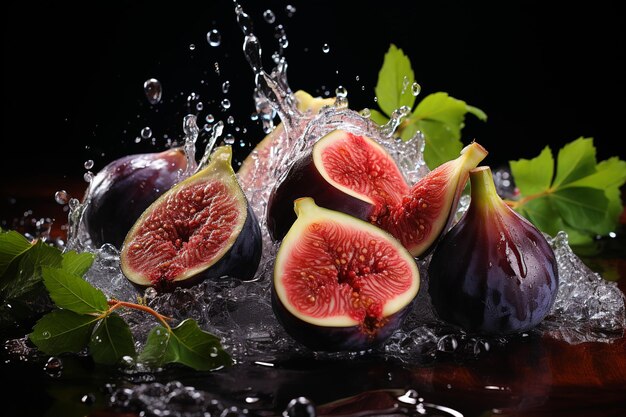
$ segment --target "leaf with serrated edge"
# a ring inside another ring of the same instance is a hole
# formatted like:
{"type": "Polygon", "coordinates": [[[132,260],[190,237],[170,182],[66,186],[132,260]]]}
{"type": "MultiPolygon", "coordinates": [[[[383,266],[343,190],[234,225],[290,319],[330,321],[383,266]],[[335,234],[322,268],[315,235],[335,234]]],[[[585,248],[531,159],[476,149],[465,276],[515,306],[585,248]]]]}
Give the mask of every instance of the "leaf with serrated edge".
{"type": "Polygon", "coordinates": [[[43,352],[51,355],[55,355],[67,352],[78,352],[83,349],[87,345],[94,326],[99,319],[96,317],[86,315],[82,315],[66,310],[56,310],[41,318],[34,327],[33,332],[29,335],[29,339],[43,352]]]}
{"type": "Polygon", "coordinates": [[[41,285],[41,269],[43,266],[54,267],[60,266],[62,258],[60,250],[56,248],[49,246],[41,241],[37,241],[29,250],[25,252],[16,259],[17,265],[15,269],[11,266],[11,276],[3,277],[0,287],[0,296],[6,300],[15,299],[29,292],[39,285],[41,285]]]}
{"type": "Polygon", "coordinates": [[[93,287],[83,279],[67,272],[61,269],[43,267],[42,272],[44,283],[52,299],[58,307],[64,308],[80,314],[99,313],[105,312],[108,308],[106,296],[100,290],[93,287]]]}
{"type": "Polygon", "coordinates": [[[194,319],[187,319],[182,322],[169,333],[163,326],[156,326],[150,333],[144,350],[138,359],[154,366],[162,366],[168,363],[179,363],[197,370],[213,370],[232,363],[230,356],[224,351],[217,337],[200,329],[194,319]]]}
{"type": "Polygon", "coordinates": [[[88,252],[78,253],[74,251],[70,251],[63,253],[63,256],[61,268],[67,272],[74,275],[82,277],[89,269],[92,264],[94,259],[94,255],[88,252]]]}
{"type": "Polygon", "coordinates": [[[577,229],[589,232],[597,233],[596,229],[604,220],[608,206],[608,200],[602,190],[586,187],[574,187],[557,190],[549,196],[555,207],[565,222],[571,225],[575,225],[577,229]]]}
{"type": "Polygon", "coordinates": [[[620,188],[626,181],[626,161],[621,160],[617,157],[613,157],[597,164],[595,172],[579,179],[562,186],[561,188],[570,187],[589,187],[601,189],[614,188],[620,188]]]}
{"type": "Polygon", "coordinates": [[[403,106],[407,106],[411,109],[417,98],[412,94],[412,85],[414,81],[414,73],[409,58],[404,54],[402,50],[391,44],[389,49],[385,55],[382,67],[379,73],[375,91],[379,106],[387,115],[391,115],[393,111],[403,106]]]}
{"type": "Polygon", "coordinates": [[[557,159],[557,166],[555,178],[552,187],[557,188],[592,174],[596,171],[596,151],[593,145],[593,140],[589,138],[580,138],[567,144],[559,151],[557,159]]]}
{"type": "Polygon", "coordinates": [[[119,363],[124,356],[134,357],[136,355],[132,334],[128,325],[123,319],[116,314],[110,314],[100,322],[89,343],[89,348],[93,358],[96,363],[107,365],[113,365],[119,363]]]}
{"type": "Polygon", "coordinates": [[[31,243],[22,235],[15,231],[9,231],[0,234],[0,278],[3,275],[9,266],[14,260],[32,247],[31,243]]]}
{"type": "Polygon", "coordinates": [[[532,159],[522,159],[515,161],[510,161],[510,168],[517,187],[523,195],[528,196],[541,193],[550,188],[554,171],[554,159],[550,148],[547,145],[538,156],[532,159]]]}

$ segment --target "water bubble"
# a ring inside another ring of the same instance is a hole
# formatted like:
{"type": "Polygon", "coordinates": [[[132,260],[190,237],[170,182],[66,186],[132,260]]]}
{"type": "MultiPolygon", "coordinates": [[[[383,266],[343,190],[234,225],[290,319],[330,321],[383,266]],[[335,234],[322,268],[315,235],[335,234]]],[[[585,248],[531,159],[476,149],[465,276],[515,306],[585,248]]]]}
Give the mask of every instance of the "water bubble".
{"type": "Polygon", "coordinates": [[[231,134],[227,134],[224,138],[224,143],[228,145],[230,145],[234,144],[235,140],[234,136],[231,134]]]}
{"type": "Polygon", "coordinates": [[[189,50],[192,51],[194,51],[196,47],[195,44],[191,43],[189,46],[189,50]]]}
{"type": "Polygon", "coordinates": [[[207,33],[207,40],[210,46],[215,47],[219,46],[221,43],[221,35],[219,31],[215,29],[213,29],[207,33]]]}
{"type": "Polygon", "coordinates": [[[447,335],[440,338],[437,343],[437,350],[444,352],[449,352],[447,353],[453,352],[457,349],[458,345],[458,341],[454,335],[447,335]]]}
{"type": "Polygon", "coordinates": [[[157,79],[151,78],[147,80],[143,84],[145,94],[149,102],[154,105],[160,102],[162,95],[162,87],[160,82],[157,79]]]}
{"type": "Polygon", "coordinates": [[[283,413],[283,417],[316,417],[316,412],[315,407],[309,399],[305,397],[299,397],[291,400],[283,413]]]}
{"type": "Polygon", "coordinates": [[[135,143],[140,143],[141,141],[141,137],[137,136],[134,140],[135,143]]]}
{"type": "Polygon", "coordinates": [[[324,45],[323,43],[322,49],[323,53],[327,54],[328,52],[329,54],[330,48],[329,46],[326,42],[324,45]]]}
{"type": "Polygon", "coordinates": [[[84,162],[84,168],[87,169],[92,169],[94,166],[94,161],[92,160],[88,160],[84,162]]]}
{"type": "Polygon", "coordinates": [[[340,86],[337,87],[335,91],[337,97],[339,98],[343,98],[347,97],[348,93],[346,88],[340,85],[340,86]]]}
{"type": "Polygon", "coordinates": [[[288,17],[292,17],[295,13],[297,8],[292,5],[287,5],[285,8],[286,13],[288,17]]]}
{"type": "Polygon", "coordinates": [[[263,17],[267,23],[272,24],[275,22],[276,18],[276,17],[273,11],[269,9],[268,9],[263,12],[263,17]]]}
{"type": "Polygon", "coordinates": [[[280,37],[278,41],[279,41],[279,46],[280,44],[281,48],[285,49],[288,47],[289,43],[288,38],[284,35],[280,37]]]}
{"type": "Polygon", "coordinates": [[[44,366],[44,370],[48,376],[53,378],[57,378],[61,376],[63,368],[63,364],[61,359],[54,356],[49,358],[44,366]]]}
{"type": "Polygon", "coordinates": [[[217,75],[220,75],[221,74],[220,69],[219,63],[217,62],[215,62],[214,65],[214,70],[217,75]]]}
{"type": "Polygon", "coordinates": [[[196,105],[196,110],[198,111],[202,111],[203,109],[203,104],[202,102],[198,102],[196,105]]]}
{"type": "Polygon", "coordinates": [[[358,75],[356,75],[355,78],[356,81],[359,81],[360,80],[360,76],[358,75]]]}
{"type": "Polygon", "coordinates": [[[151,137],[152,135],[152,131],[150,127],[145,127],[141,130],[140,134],[143,139],[147,139],[151,137]]]}
{"type": "Polygon", "coordinates": [[[211,114],[207,114],[207,116],[205,118],[206,122],[211,123],[213,123],[215,120],[214,116],[211,114]]]}
{"type": "Polygon", "coordinates": [[[48,331],[43,331],[41,335],[43,339],[49,339],[51,336],[50,332],[48,331]]]}
{"type": "Polygon", "coordinates": [[[147,300],[154,299],[158,294],[155,288],[153,287],[148,287],[144,292],[144,299],[147,300]]]}
{"type": "Polygon", "coordinates": [[[84,395],[81,397],[81,403],[85,404],[86,405],[93,405],[95,402],[96,398],[94,394],[93,393],[89,393],[84,395]]]}
{"type": "Polygon", "coordinates": [[[227,94],[229,90],[230,86],[230,82],[227,80],[228,81],[224,81],[224,83],[222,85],[222,92],[225,94],[227,94]]]}
{"type": "Polygon", "coordinates": [[[281,56],[279,52],[275,51],[271,56],[274,63],[277,64],[280,62],[281,56]]]}
{"type": "Polygon", "coordinates": [[[227,119],[227,123],[231,125],[233,125],[235,121],[233,116],[229,116],[227,119]]]}
{"type": "Polygon", "coordinates": [[[221,107],[225,110],[229,109],[231,106],[230,100],[229,100],[225,98],[221,102],[221,107]]]}
{"type": "Polygon", "coordinates": [[[411,87],[411,89],[413,96],[416,96],[420,94],[421,90],[421,85],[416,82],[414,82],[411,87]]]}
{"type": "Polygon", "coordinates": [[[256,121],[260,118],[259,117],[258,113],[252,113],[250,116],[250,120],[252,121],[256,121]]]}
{"type": "Polygon", "coordinates": [[[371,112],[369,108],[364,108],[359,112],[362,117],[366,118],[370,118],[371,116],[371,112]]]}
{"type": "Polygon", "coordinates": [[[64,190],[60,190],[56,192],[54,197],[56,202],[59,204],[64,205],[68,203],[69,198],[69,194],[64,190]]]}
{"type": "Polygon", "coordinates": [[[94,175],[93,172],[89,171],[87,171],[83,176],[85,182],[90,183],[93,179],[94,175]]]}

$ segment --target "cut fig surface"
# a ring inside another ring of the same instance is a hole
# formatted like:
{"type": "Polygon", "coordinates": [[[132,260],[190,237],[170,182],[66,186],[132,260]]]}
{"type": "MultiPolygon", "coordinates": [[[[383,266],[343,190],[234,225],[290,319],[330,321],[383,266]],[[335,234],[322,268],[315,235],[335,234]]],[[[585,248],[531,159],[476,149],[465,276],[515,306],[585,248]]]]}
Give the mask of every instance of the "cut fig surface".
{"type": "Polygon", "coordinates": [[[487,155],[487,151],[477,143],[473,143],[464,148],[460,156],[436,168],[412,187],[408,186],[392,157],[373,139],[341,130],[335,130],[322,138],[313,146],[311,152],[294,163],[287,175],[271,194],[268,206],[267,224],[273,239],[280,240],[295,220],[291,205],[294,200],[306,196],[312,197],[320,206],[345,213],[370,222],[389,232],[402,242],[413,256],[421,256],[431,248],[448,226],[456,210],[459,198],[468,178],[468,172],[477,165],[487,155]]]}
{"type": "Polygon", "coordinates": [[[218,277],[229,273],[243,279],[250,279],[256,269],[260,255],[260,229],[236,180],[231,165],[231,151],[229,146],[216,149],[207,168],[178,184],[162,196],[144,212],[127,236],[121,253],[122,269],[127,278],[137,284],[162,286],[173,285],[195,277],[218,277]],[[245,267],[239,263],[245,263],[250,266],[245,267]]]}
{"type": "Polygon", "coordinates": [[[377,227],[348,215],[318,207],[311,198],[302,198],[295,201],[295,208],[298,218],[281,244],[275,264],[273,285],[275,312],[289,333],[304,344],[315,349],[330,350],[363,349],[383,341],[400,325],[419,289],[419,273],[414,260],[396,239],[377,227]]]}

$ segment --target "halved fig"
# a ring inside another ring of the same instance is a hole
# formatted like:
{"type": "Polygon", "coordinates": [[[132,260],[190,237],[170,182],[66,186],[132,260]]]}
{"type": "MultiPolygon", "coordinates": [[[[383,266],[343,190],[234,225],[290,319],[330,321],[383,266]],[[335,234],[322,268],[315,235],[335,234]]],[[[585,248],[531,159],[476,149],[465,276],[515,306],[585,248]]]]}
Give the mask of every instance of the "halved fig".
{"type": "MultiPolygon", "coordinates": [[[[256,188],[262,187],[269,182],[269,177],[272,173],[267,164],[270,157],[271,148],[280,141],[280,137],[285,134],[284,126],[281,122],[275,129],[259,142],[242,163],[237,173],[240,184],[245,189],[249,187],[256,188]]],[[[294,93],[296,100],[298,110],[302,112],[308,112],[313,115],[318,113],[323,106],[328,106],[334,104],[335,98],[322,98],[314,97],[304,91],[300,90],[294,93]]]]}
{"type": "Polygon", "coordinates": [[[383,342],[398,328],[410,310],[420,285],[420,276],[414,259],[395,238],[377,227],[346,214],[318,207],[312,198],[296,199],[294,205],[297,219],[281,243],[275,262],[272,297],[275,314],[290,335],[303,344],[314,350],[363,350],[383,342]]]}
{"type": "Polygon", "coordinates": [[[179,285],[192,285],[204,279],[228,275],[245,280],[253,278],[260,260],[261,250],[261,239],[259,225],[236,179],[231,164],[232,152],[230,147],[224,146],[215,150],[207,167],[179,183],[163,195],[144,212],[127,235],[121,253],[121,267],[124,274],[130,281],[141,286],[154,286],[160,289],[167,289],[179,285]]]}
{"type": "Polygon", "coordinates": [[[458,200],[467,180],[469,170],[475,167],[487,154],[486,150],[475,142],[464,148],[459,157],[440,166],[410,188],[406,182],[392,157],[373,139],[341,130],[335,130],[319,140],[307,155],[294,163],[286,177],[271,194],[268,206],[267,226],[273,238],[280,241],[296,218],[290,211],[291,202],[297,198],[311,196],[323,207],[343,212],[375,224],[389,232],[401,241],[413,256],[421,256],[432,246],[445,229],[456,209],[458,200]]]}
{"type": "Polygon", "coordinates": [[[129,230],[142,213],[161,195],[173,186],[179,179],[179,174],[187,167],[187,162],[184,152],[180,147],[162,152],[131,155],[120,158],[105,166],[92,180],[84,198],[86,206],[83,216],[83,220],[93,244],[98,247],[105,243],[109,243],[120,248],[129,230]]]}

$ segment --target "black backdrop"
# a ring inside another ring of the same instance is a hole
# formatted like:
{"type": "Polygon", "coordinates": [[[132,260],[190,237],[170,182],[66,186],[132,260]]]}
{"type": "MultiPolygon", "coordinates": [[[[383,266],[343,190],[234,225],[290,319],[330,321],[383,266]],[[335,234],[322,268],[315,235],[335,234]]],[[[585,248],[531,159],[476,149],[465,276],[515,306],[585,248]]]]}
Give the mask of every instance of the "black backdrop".
{"type": "MultiPolygon", "coordinates": [[[[282,22],[287,32],[290,86],[319,94],[343,84],[348,88],[351,108],[374,107],[374,87],[384,53],[392,41],[409,54],[423,95],[442,90],[483,109],[490,117],[486,124],[469,117],[462,140],[477,139],[491,151],[487,164],[498,165],[514,158],[535,156],[547,144],[557,147],[582,135],[595,137],[600,159],[615,154],[623,156],[623,125],[626,118],[624,16],[616,2],[597,1],[547,10],[540,1],[475,2],[457,1],[356,2],[290,1],[242,1],[264,46],[265,63],[277,46],[273,27],[282,22]],[[261,17],[264,9],[273,9],[278,20],[271,26],[261,17]],[[284,7],[289,3],[297,9],[289,18],[284,7]],[[321,52],[324,42],[331,46],[328,55],[321,52]]],[[[211,113],[221,120],[233,115],[236,125],[248,132],[227,131],[252,144],[264,136],[259,125],[249,119],[253,109],[251,72],[241,53],[242,35],[236,24],[231,0],[197,2],[103,1],[67,5],[62,2],[33,3],[24,1],[3,13],[3,146],[2,181],[10,181],[13,175],[48,175],[82,176],[84,160],[95,159],[95,171],[119,155],[156,149],[146,141],[134,143],[144,125],[152,127],[158,149],[165,147],[164,135],[179,139],[188,93],[197,92],[205,106],[199,117],[211,113]],[[151,76],[163,81],[164,103],[151,109],[143,93],[142,83],[151,76]],[[215,28],[221,32],[222,44],[216,48],[207,45],[206,32],[215,28]],[[233,103],[228,112],[220,112],[219,103],[225,96],[233,103]],[[221,93],[221,84],[228,79],[232,87],[227,95],[221,93]],[[214,62],[220,63],[221,75],[214,73],[214,62]]],[[[240,159],[248,148],[238,150],[240,159]]]]}

